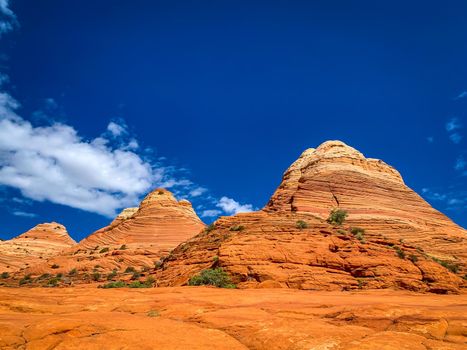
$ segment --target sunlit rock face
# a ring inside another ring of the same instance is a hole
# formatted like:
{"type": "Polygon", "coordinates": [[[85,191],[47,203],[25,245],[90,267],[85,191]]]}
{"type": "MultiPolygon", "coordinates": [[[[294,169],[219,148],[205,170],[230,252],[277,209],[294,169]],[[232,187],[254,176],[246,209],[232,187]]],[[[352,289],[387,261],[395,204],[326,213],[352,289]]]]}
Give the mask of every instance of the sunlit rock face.
{"type": "Polygon", "coordinates": [[[156,189],[147,195],[138,208],[128,208],[124,210],[107,226],[91,234],[72,248],[49,259],[44,263],[33,266],[22,272],[22,274],[31,273],[34,277],[43,274],[68,273],[72,270],[76,269],[71,279],[76,283],[85,282],[95,282],[90,274],[99,274],[104,276],[115,270],[121,274],[129,267],[137,270],[153,268],[155,263],[179,244],[200,232],[206,226],[195,213],[190,202],[185,200],[177,201],[171,192],[164,189],[156,189]]]}
{"type": "Polygon", "coordinates": [[[55,222],[39,224],[28,231],[10,240],[0,241],[0,272],[14,272],[27,267],[40,263],[41,261],[58,254],[65,249],[77,244],[68,234],[66,228],[62,225],[55,222]]]}
{"type": "Polygon", "coordinates": [[[280,185],[264,208],[258,212],[220,218],[212,228],[179,246],[156,275],[163,285],[183,285],[195,274],[203,269],[219,266],[226,270],[240,287],[274,286],[303,289],[337,290],[373,288],[393,288],[442,293],[459,291],[465,283],[461,278],[467,250],[465,238],[466,231],[436,210],[404,184],[401,175],[393,168],[379,160],[366,158],[361,153],[339,141],[327,141],[315,149],[308,149],[286,171],[280,185]],[[331,210],[336,208],[348,211],[347,220],[341,225],[331,224],[326,221],[331,210]],[[359,227],[365,231],[359,235],[351,228],[359,227]]]}

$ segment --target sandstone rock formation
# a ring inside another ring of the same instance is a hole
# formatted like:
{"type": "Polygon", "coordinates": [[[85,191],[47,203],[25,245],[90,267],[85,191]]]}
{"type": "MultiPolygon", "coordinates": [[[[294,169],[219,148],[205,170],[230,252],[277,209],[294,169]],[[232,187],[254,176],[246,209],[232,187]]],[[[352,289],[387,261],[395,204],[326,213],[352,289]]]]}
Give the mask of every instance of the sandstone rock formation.
{"type": "Polygon", "coordinates": [[[467,250],[465,231],[432,207],[403,183],[401,176],[396,170],[379,160],[365,158],[361,153],[339,141],[329,141],[315,149],[308,149],[285,173],[282,182],[267,205],[261,211],[222,218],[204,232],[181,245],[166,259],[157,275],[160,285],[183,285],[195,274],[207,268],[220,266],[230,274],[239,287],[254,287],[269,286],[308,289],[342,290],[372,288],[397,288],[441,293],[458,292],[465,283],[462,278],[467,250]],[[348,211],[348,219],[342,226],[329,224],[326,220],[333,207],[348,211]]]}
{"type": "Polygon", "coordinates": [[[185,349],[326,350],[418,350],[435,349],[453,350],[466,349],[467,328],[465,322],[466,306],[460,295],[423,295],[399,291],[319,292],[271,289],[253,290],[230,290],[204,287],[102,290],[91,286],[69,288],[0,288],[0,349],[11,349],[185,349]]]}
{"type": "Polygon", "coordinates": [[[75,245],[76,243],[68,234],[66,228],[62,225],[55,222],[40,224],[26,232],[10,240],[0,241],[0,272],[14,272],[26,267],[35,265],[46,259],[59,253],[65,249],[75,245]]]}
{"type": "MultiPolygon", "coordinates": [[[[115,276],[123,273],[128,268],[133,273],[154,268],[154,263],[180,243],[192,237],[201,231],[205,226],[195,213],[190,203],[185,200],[177,201],[170,191],[162,189],[157,189],[147,195],[138,208],[129,208],[122,211],[111,224],[95,232],[84,239],[71,249],[49,259],[44,263],[35,265],[23,271],[17,277],[30,274],[34,277],[44,274],[62,274],[70,280],[76,282],[105,280],[107,275],[115,276]]],[[[47,282],[43,280],[37,283],[47,282]]]]}

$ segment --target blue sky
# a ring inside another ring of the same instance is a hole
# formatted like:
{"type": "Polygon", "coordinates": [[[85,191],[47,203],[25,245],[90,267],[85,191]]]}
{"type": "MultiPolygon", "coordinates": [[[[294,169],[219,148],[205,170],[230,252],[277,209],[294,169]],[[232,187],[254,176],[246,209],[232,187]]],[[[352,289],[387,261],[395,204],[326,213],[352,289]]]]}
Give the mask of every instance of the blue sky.
{"type": "Polygon", "coordinates": [[[10,238],[39,223],[54,220],[64,224],[76,240],[107,224],[121,207],[133,205],[151,188],[162,185],[191,200],[202,219],[210,223],[216,216],[262,208],[280,181],[282,173],[305,149],[330,139],[340,139],[369,156],[382,159],[400,170],[407,184],[460,225],[467,227],[467,149],[466,145],[467,79],[467,4],[464,0],[440,2],[311,1],[100,1],[96,2],[0,0],[0,219],[0,238],[10,238]]]}

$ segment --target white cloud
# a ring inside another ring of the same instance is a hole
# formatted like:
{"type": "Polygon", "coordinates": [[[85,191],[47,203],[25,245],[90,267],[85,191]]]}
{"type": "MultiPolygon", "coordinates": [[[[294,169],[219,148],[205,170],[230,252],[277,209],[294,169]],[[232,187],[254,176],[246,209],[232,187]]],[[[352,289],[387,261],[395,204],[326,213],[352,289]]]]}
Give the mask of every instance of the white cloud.
{"type": "Polygon", "coordinates": [[[454,133],[450,135],[449,136],[450,139],[453,143],[458,144],[459,144],[462,139],[462,136],[458,133],[454,133]]]}
{"type": "Polygon", "coordinates": [[[201,216],[204,217],[214,217],[219,216],[222,212],[220,210],[214,209],[212,210],[206,210],[202,211],[201,216]]]}
{"type": "Polygon", "coordinates": [[[232,215],[239,213],[248,212],[250,212],[254,210],[252,205],[250,204],[243,204],[243,205],[233,199],[223,196],[216,205],[216,206],[220,208],[226,213],[232,215]]]}
{"type": "Polygon", "coordinates": [[[110,122],[107,127],[107,130],[115,137],[117,137],[123,134],[127,133],[126,127],[125,125],[121,125],[114,122],[110,122]]]}
{"type": "Polygon", "coordinates": [[[16,216],[31,218],[36,217],[37,217],[37,214],[33,213],[26,212],[22,211],[15,211],[11,213],[16,216]]]}
{"type": "Polygon", "coordinates": [[[195,188],[189,192],[190,196],[193,197],[197,197],[201,195],[206,192],[207,192],[207,189],[202,187],[197,187],[195,188]]]}
{"type": "Polygon", "coordinates": [[[459,156],[456,161],[455,167],[454,165],[455,170],[463,170],[467,164],[467,163],[463,157],[461,156],[459,156]]]}
{"type": "Polygon", "coordinates": [[[19,189],[23,196],[37,201],[49,201],[113,217],[117,209],[131,205],[138,201],[138,197],[148,191],[154,183],[161,182],[165,175],[163,167],[154,169],[136,153],[109,146],[103,137],[88,141],[79,136],[73,127],[57,123],[43,127],[35,127],[29,122],[16,115],[14,110],[18,105],[8,94],[0,93],[0,184],[19,189]]]}
{"type": "Polygon", "coordinates": [[[13,11],[9,8],[9,0],[0,0],[0,36],[5,33],[12,31],[14,28],[18,23],[16,17],[16,16],[13,11]]]}

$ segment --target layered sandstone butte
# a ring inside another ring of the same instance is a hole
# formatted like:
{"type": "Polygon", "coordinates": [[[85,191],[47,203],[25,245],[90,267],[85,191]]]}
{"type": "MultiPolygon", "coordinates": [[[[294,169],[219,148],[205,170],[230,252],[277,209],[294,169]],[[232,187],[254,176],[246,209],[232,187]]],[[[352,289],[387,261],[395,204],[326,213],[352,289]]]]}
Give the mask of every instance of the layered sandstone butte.
{"type": "Polygon", "coordinates": [[[433,208],[405,184],[397,171],[379,160],[365,158],[361,153],[339,141],[329,141],[314,149],[307,150],[285,173],[281,184],[263,210],[219,219],[214,225],[201,234],[179,246],[165,262],[157,275],[160,285],[184,285],[194,275],[204,269],[218,266],[224,269],[240,287],[285,287],[302,289],[335,290],[365,288],[396,288],[443,293],[459,291],[466,284],[461,277],[467,251],[465,231],[433,208]],[[348,219],[342,226],[329,224],[326,220],[334,207],[348,211],[348,219]],[[365,230],[363,235],[358,235],[351,227],[359,227],[365,230]]]}
{"type": "Polygon", "coordinates": [[[154,267],[154,263],[182,242],[192,237],[201,231],[206,225],[198,218],[189,201],[183,200],[177,201],[171,192],[163,189],[156,189],[147,195],[138,208],[127,208],[120,213],[111,224],[93,233],[71,249],[50,259],[45,263],[33,266],[23,273],[31,273],[34,277],[44,273],[52,274],[61,273],[66,274],[75,269],[69,279],[76,281],[91,280],[91,274],[98,277],[94,277],[95,281],[104,280],[106,275],[114,271],[118,275],[122,273],[128,268],[138,271],[142,269],[146,270],[154,267]]]}
{"type": "Polygon", "coordinates": [[[13,272],[41,262],[43,260],[58,254],[65,249],[73,246],[77,243],[68,235],[66,228],[62,225],[55,222],[40,224],[26,232],[10,240],[0,241],[0,272],[13,272]]]}

